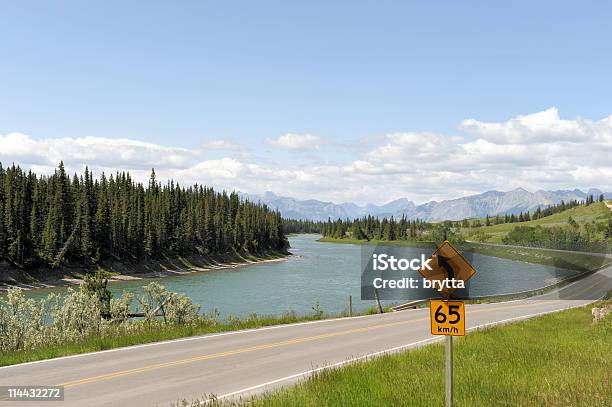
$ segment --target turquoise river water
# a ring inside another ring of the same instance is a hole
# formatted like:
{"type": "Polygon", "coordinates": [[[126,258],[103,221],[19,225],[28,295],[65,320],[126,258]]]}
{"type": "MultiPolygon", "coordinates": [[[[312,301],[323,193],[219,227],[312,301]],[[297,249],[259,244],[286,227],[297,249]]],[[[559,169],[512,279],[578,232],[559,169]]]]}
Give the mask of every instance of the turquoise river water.
{"type": "MultiPolygon", "coordinates": [[[[202,311],[209,312],[214,308],[218,309],[223,317],[234,315],[242,317],[254,312],[260,315],[279,315],[292,311],[302,315],[313,312],[312,308],[317,302],[323,311],[334,315],[347,310],[349,294],[353,296],[353,307],[355,311],[362,311],[375,305],[373,301],[361,301],[361,256],[362,246],[349,244],[317,243],[318,235],[296,235],[289,238],[293,255],[281,262],[257,264],[233,269],[195,273],[173,277],[156,279],[171,291],[184,293],[202,306],[202,311]]],[[[503,287],[503,292],[514,292],[537,288],[573,272],[556,268],[473,254],[471,260],[479,272],[471,279],[476,292],[488,293],[493,287],[503,287]]],[[[124,289],[139,293],[149,279],[129,281],[113,282],[108,286],[115,295],[120,295],[124,289]]],[[[67,288],[54,288],[30,291],[27,295],[38,299],[50,292],[63,293],[67,288]]],[[[422,249],[415,249],[414,253],[417,257],[422,249]]]]}

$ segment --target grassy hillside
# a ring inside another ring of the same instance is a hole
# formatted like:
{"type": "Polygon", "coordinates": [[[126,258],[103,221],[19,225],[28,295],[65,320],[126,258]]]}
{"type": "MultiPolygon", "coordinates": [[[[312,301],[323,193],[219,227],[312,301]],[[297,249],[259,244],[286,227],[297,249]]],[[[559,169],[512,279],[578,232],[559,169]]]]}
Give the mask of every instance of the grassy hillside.
{"type": "MultiPolygon", "coordinates": [[[[561,226],[567,225],[570,217],[580,224],[595,222],[596,223],[607,223],[611,215],[612,217],[612,211],[602,202],[598,202],[587,206],[582,205],[539,219],[525,222],[509,223],[488,226],[464,228],[460,228],[460,233],[469,240],[475,233],[488,235],[485,241],[493,243],[500,243],[503,237],[514,228],[517,226],[535,226],[540,225],[544,227],[561,226]]],[[[484,224],[484,219],[480,221],[484,224]]]]}
{"type": "MultiPolygon", "coordinates": [[[[522,322],[472,333],[455,341],[455,405],[460,406],[612,406],[612,355],[609,351],[609,339],[612,334],[612,314],[597,324],[591,322],[591,306],[552,314],[522,322]]],[[[239,402],[231,405],[269,406],[442,406],[444,402],[444,348],[441,343],[425,347],[354,364],[335,370],[324,371],[298,385],[270,394],[258,399],[239,402]]]]}
{"type": "Polygon", "coordinates": [[[317,240],[319,242],[335,243],[344,244],[369,245],[399,246],[415,247],[430,248],[435,247],[435,242],[422,241],[400,240],[389,241],[387,240],[362,240],[351,238],[341,238],[343,239],[328,237],[324,237],[317,240]]]}
{"type": "MultiPolygon", "coordinates": [[[[592,225],[606,226],[612,217],[612,210],[602,202],[597,202],[590,205],[581,205],[540,219],[524,222],[507,223],[488,226],[452,228],[456,245],[462,250],[498,257],[582,271],[597,269],[603,265],[604,259],[600,256],[592,256],[575,252],[567,253],[536,247],[529,248],[505,247],[483,245],[477,242],[496,243],[502,243],[502,239],[516,227],[567,227],[571,217],[581,228],[589,224],[592,230],[596,228],[592,225]],[[463,238],[472,242],[462,244],[463,238]]],[[[331,243],[404,246],[428,248],[435,244],[434,242],[407,240],[396,240],[392,241],[380,240],[359,240],[348,236],[343,238],[323,237],[318,241],[331,243]]],[[[592,233],[595,238],[603,240],[605,235],[601,231],[592,233]]],[[[602,250],[596,250],[595,246],[591,246],[589,251],[605,252],[605,243],[602,250]]],[[[480,223],[485,225],[485,219],[481,219],[480,223]]],[[[518,247],[526,245],[517,243],[518,247]]]]}

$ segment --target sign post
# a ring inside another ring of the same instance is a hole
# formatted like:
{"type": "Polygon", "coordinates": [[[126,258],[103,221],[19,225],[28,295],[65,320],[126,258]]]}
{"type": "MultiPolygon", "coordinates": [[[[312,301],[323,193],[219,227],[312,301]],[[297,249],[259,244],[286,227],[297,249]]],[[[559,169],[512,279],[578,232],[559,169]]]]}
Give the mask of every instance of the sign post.
{"type": "MultiPolygon", "coordinates": [[[[445,407],[452,407],[453,401],[453,336],[465,336],[465,305],[463,301],[448,300],[456,289],[447,287],[439,291],[444,298],[443,300],[430,300],[430,327],[432,335],[445,335],[445,407]]],[[[426,270],[422,268],[420,272],[426,279],[439,281],[449,279],[462,280],[465,284],[476,272],[472,265],[446,240],[432,255],[433,270],[426,270]]]]}
{"type": "Polygon", "coordinates": [[[453,336],[465,336],[465,307],[463,301],[430,300],[431,329],[431,333],[435,335],[445,335],[445,406],[452,407],[453,393],[453,336]]]}
{"type": "Polygon", "coordinates": [[[447,334],[446,338],[445,371],[445,393],[446,407],[452,407],[453,393],[453,349],[452,344],[453,340],[453,336],[447,334]]]}

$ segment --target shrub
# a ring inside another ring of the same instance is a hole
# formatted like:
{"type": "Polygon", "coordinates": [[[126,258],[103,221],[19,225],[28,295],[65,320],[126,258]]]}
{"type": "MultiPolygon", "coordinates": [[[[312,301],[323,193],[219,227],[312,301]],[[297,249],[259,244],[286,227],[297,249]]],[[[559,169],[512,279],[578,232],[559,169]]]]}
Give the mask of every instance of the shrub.
{"type": "Polygon", "coordinates": [[[120,298],[109,298],[106,292],[106,281],[93,278],[77,289],[69,288],[66,295],[60,296],[53,294],[42,300],[27,299],[21,289],[10,288],[5,296],[0,296],[0,352],[5,353],[70,343],[77,343],[94,336],[102,338],[160,328],[166,325],[182,326],[200,323],[213,324],[218,315],[218,311],[210,315],[199,315],[200,307],[193,304],[192,300],[184,294],[170,292],[158,283],[153,282],[144,287],[144,294],[138,299],[146,321],[130,321],[129,316],[133,295],[126,291],[120,298]],[[163,321],[156,317],[159,311],[164,315],[163,321]]]}
{"type": "Polygon", "coordinates": [[[110,302],[113,295],[107,287],[108,281],[99,270],[98,272],[92,275],[86,275],[85,277],[83,286],[88,293],[94,296],[98,299],[100,308],[101,314],[106,319],[110,318],[110,302]]]}

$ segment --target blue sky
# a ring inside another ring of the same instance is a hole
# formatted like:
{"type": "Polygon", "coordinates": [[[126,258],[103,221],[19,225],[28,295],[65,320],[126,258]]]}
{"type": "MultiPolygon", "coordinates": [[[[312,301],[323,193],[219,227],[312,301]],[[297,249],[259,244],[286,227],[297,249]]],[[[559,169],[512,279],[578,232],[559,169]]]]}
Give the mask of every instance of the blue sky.
{"type": "MultiPolygon", "coordinates": [[[[296,184],[285,192],[302,197],[363,202],[386,200],[359,182],[383,182],[383,176],[361,180],[364,170],[358,164],[351,192],[341,193],[313,182],[309,168],[328,165],[342,167],[367,160],[373,151],[389,142],[389,134],[409,133],[445,135],[441,142],[462,145],[483,137],[481,132],[467,131],[461,121],[471,118],[483,123],[499,123],[556,107],[562,119],[600,121],[612,113],[610,106],[612,55],[610,50],[612,3],[592,1],[484,2],[271,2],[4,2],[0,16],[0,135],[21,134],[34,141],[73,138],[128,139],[170,148],[200,150],[198,157],[167,172],[169,176],[184,177],[186,183],[198,180],[176,172],[206,161],[228,159],[247,167],[255,165],[270,171],[291,170],[296,184]],[[313,136],[297,148],[280,140],[286,134],[313,136]]],[[[467,180],[462,188],[425,186],[420,192],[413,183],[390,193],[389,198],[403,196],[421,200],[467,194],[483,188],[504,189],[522,165],[518,161],[514,169],[501,169],[498,181],[486,183],[467,180]]],[[[576,178],[577,162],[568,181],[570,167],[555,170],[555,180],[524,175],[516,182],[534,189],[559,186],[584,187],[596,176],[576,178]]],[[[224,188],[261,189],[287,187],[272,181],[242,185],[217,174],[202,179],[224,188]]],[[[49,164],[19,155],[15,148],[0,150],[1,161],[16,161],[42,170],[49,164]]],[[[120,165],[92,159],[91,166],[108,169],[130,167],[128,162],[120,165]]],[[[438,182],[454,183],[437,167],[438,182]]],[[[74,159],[71,163],[76,171],[85,163],[74,159]]]]}

